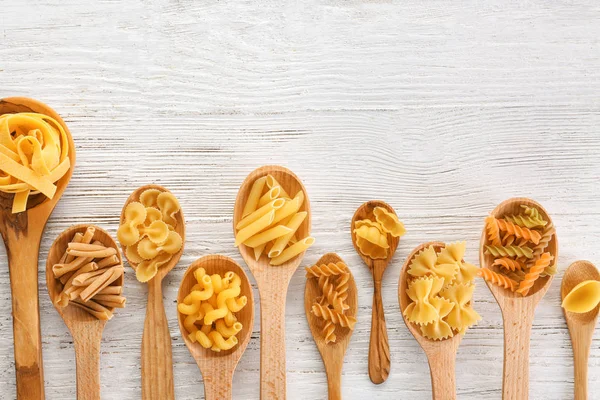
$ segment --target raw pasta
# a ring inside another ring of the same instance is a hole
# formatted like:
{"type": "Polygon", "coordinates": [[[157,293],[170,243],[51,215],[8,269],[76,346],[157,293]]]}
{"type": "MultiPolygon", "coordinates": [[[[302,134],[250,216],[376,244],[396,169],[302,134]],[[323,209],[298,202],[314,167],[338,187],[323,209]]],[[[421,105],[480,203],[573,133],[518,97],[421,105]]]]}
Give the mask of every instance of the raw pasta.
{"type": "Polygon", "coordinates": [[[348,272],[348,269],[345,263],[341,262],[333,263],[317,265],[314,265],[310,267],[306,267],[306,277],[316,277],[338,275],[348,272]]]}
{"type": "Polygon", "coordinates": [[[519,283],[519,287],[516,291],[525,297],[531,288],[532,288],[535,282],[540,276],[545,269],[549,266],[552,261],[554,257],[547,253],[543,253],[533,266],[529,270],[526,274],[524,280],[519,283]]]}
{"type": "Polygon", "coordinates": [[[506,232],[510,235],[514,235],[515,238],[521,238],[532,242],[537,245],[541,237],[541,235],[538,231],[517,225],[511,221],[502,219],[498,219],[496,222],[500,230],[506,232]]]}
{"type": "Polygon", "coordinates": [[[238,322],[235,314],[244,308],[247,303],[247,297],[241,294],[241,278],[236,274],[230,271],[222,276],[218,274],[208,275],[203,268],[199,268],[194,271],[194,277],[197,283],[192,288],[189,294],[185,296],[183,302],[178,303],[177,309],[183,320],[183,324],[190,340],[199,343],[202,347],[217,352],[233,349],[238,343],[237,334],[243,327],[242,323],[238,322]]]}
{"type": "Polygon", "coordinates": [[[91,226],[86,229],[84,234],[76,233],[58,263],[52,266],[52,271],[60,288],[60,294],[53,300],[56,306],[63,308],[71,304],[86,311],[98,319],[105,320],[111,319],[113,315],[113,309],[125,307],[126,299],[122,295],[122,288],[121,283],[124,272],[124,268],[117,254],[117,248],[107,247],[98,241],[93,241],[97,229],[91,226]],[[70,251],[75,248],[78,251],[70,251]]]}
{"type": "Polygon", "coordinates": [[[377,221],[380,225],[385,233],[387,233],[394,237],[399,237],[405,234],[406,230],[402,222],[398,218],[396,214],[390,212],[386,209],[382,207],[374,207],[373,213],[377,221]]]}
{"type": "Polygon", "coordinates": [[[361,254],[372,259],[384,259],[388,257],[389,249],[389,240],[404,235],[406,231],[403,224],[398,218],[396,214],[382,207],[378,206],[373,209],[373,216],[365,219],[354,221],[353,232],[358,250],[361,254]]]}
{"type": "Polygon", "coordinates": [[[60,123],[47,115],[32,113],[17,113],[0,115],[0,191],[5,193],[14,194],[12,213],[19,213],[26,210],[28,200],[31,195],[42,194],[51,200],[54,196],[57,189],[56,183],[70,170],[69,147],[67,135],[60,123]]]}
{"type": "Polygon", "coordinates": [[[180,251],[183,246],[183,240],[180,234],[175,231],[177,224],[177,214],[181,212],[180,205],[175,196],[170,192],[157,189],[149,189],[140,193],[138,201],[131,201],[125,208],[122,216],[122,220],[117,232],[117,237],[123,248],[128,261],[136,271],[136,278],[141,282],[147,282],[157,274],[160,267],[168,263],[174,255],[180,251]]]}
{"type": "Polygon", "coordinates": [[[481,268],[478,272],[478,276],[482,277],[485,280],[491,283],[504,288],[510,290],[514,292],[519,285],[518,282],[510,278],[499,273],[494,272],[488,268],[481,268]]]}
{"type": "Polygon", "coordinates": [[[562,307],[567,311],[577,313],[585,313],[590,311],[597,307],[600,302],[600,282],[595,280],[586,280],[575,286],[565,297],[562,303],[562,307]]]}

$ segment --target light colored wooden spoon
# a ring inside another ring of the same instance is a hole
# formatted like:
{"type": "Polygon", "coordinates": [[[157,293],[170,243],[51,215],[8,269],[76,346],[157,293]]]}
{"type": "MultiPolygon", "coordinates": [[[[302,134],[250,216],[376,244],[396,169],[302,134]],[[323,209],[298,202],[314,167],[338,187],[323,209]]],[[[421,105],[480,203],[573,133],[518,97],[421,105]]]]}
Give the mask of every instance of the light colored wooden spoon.
{"type": "Polygon", "coordinates": [[[40,241],[46,223],[54,208],[61,197],[71,177],[75,163],[75,146],[67,126],[56,112],[44,104],[32,99],[24,98],[0,98],[0,115],[24,112],[32,112],[48,115],[60,123],[67,134],[69,149],[70,169],[57,183],[57,189],[53,199],[48,199],[42,195],[31,196],[26,213],[11,214],[13,195],[0,193],[0,232],[5,243],[8,259],[11,285],[15,366],[16,372],[16,390],[18,399],[44,399],[44,387],[38,289],[38,261],[40,241]]]}
{"type": "MultiPolygon", "coordinates": [[[[574,356],[574,378],[575,400],[587,400],[587,391],[588,360],[594,332],[599,312],[599,306],[596,306],[594,309],[586,313],[574,313],[563,310],[570,334],[574,356]]],[[[569,266],[563,277],[561,288],[561,297],[563,301],[566,296],[575,286],[584,281],[589,280],[595,280],[600,281],[600,274],[594,265],[588,261],[577,261],[569,266]]]]}
{"type": "MultiPolygon", "coordinates": [[[[242,244],[238,247],[242,256],[256,280],[260,295],[261,317],[261,382],[260,387],[261,399],[285,399],[286,395],[285,331],[285,308],[287,291],[290,280],[304,256],[304,252],[280,266],[270,266],[268,257],[263,254],[258,260],[254,260],[254,254],[252,249],[242,244]]],[[[297,231],[298,238],[309,236],[311,223],[310,205],[308,195],[300,179],[292,171],[280,166],[263,166],[250,173],[241,186],[236,199],[234,210],[233,227],[235,236],[235,227],[240,219],[252,185],[257,178],[271,174],[292,197],[300,190],[304,191],[305,199],[300,211],[306,211],[308,215],[297,231]]]]}
{"type": "Polygon", "coordinates": [[[456,399],[455,368],[455,362],[457,350],[463,335],[455,334],[453,337],[442,340],[432,340],[424,336],[418,326],[406,320],[403,312],[410,303],[410,300],[407,294],[408,282],[408,275],[407,271],[412,260],[418,253],[427,247],[433,245],[437,253],[446,245],[441,242],[430,242],[421,245],[414,249],[405,262],[400,274],[398,289],[398,293],[400,309],[405,323],[409,330],[423,349],[427,357],[430,369],[432,388],[432,396],[434,400],[445,400],[456,399]]]}
{"type": "Polygon", "coordinates": [[[400,238],[389,236],[389,244],[388,255],[386,259],[373,259],[362,254],[359,249],[356,243],[356,235],[354,234],[355,224],[356,220],[368,219],[375,221],[373,210],[377,207],[382,207],[390,212],[396,214],[391,206],[383,201],[373,200],[362,204],[356,211],[352,219],[350,228],[353,244],[355,249],[371,271],[374,283],[374,287],[370,341],[368,362],[370,379],[373,383],[378,384],[382,383],[388,378],[390,370],[390,354],[387,331],[381,293],[381,286],[384,273],[394,254],[399,243],[400,238]]]}
{"type": "MultiPolygon", "coordinates": [[[[69,243],[77,232],[84,233],[90,225],[76,225],[62,232],[53,243],[49,251],[46,266],[46,279],[49,295],[58,312],[72,335],[76,358],[77,400],[100,400],[100,377],[99,370],[100,352],[102,333],[107,321],[100,320],[80,308],[70,305],[64,308],[56,306],[55,301],[61,293],[60,281],[55,278],[52,268],[60,259],[66,250],[69,243]]],[[[106,246],[117,249],[117,244],[108,232],[94,225],[95,231],[94,240],[98,240],[106,246]]],[[[123,286],[123,276],[115,282],[119,285],[123,286]]],[[[122,263],[121,254],[117,252],[120,262],[122,263]]],[[[108,308],[113,312],[113,308],[108,308]]]]}
{"type": "MultiPolygon", "coordinates": [[[[142,400],[174,400],[174,391],[172,351],[171,338],[163,302],[162,285],[162,280],[177,264],[183,252],[185,243],[185,222],[182,209],[175,216],[177,223],[175,230],[181,237],[183,241],[182,247],[178,253],[174,254],[170,261],[159,268],[155,277],[148,281],[148,300],[142,340],[141,370],[142,388],[142,400]]],[[[128,204],[135,201],[139,201],[140,194],[149,189],[157,189],[164,192],[169,192],[164,187],[157,185],[147,185],[139,188],[130,195],[123,208],[120,222],[124,223],[124,211],[128,204]]],[[[134,264],[128,260],[131,266],[135,269],[134,264]]],[[[123,252],[126,256],[125,249],[122,245],[123,252]]]]}
{"type": "MultiPolygon", "coordinates": [[[[336,326],[335,332],[336,340],[334,343],[326,343],[323,328],[325,324],[324,320],[315,316],[311,311],[314,303],[322,294],[320,291],[317,279],[307,279],[306,281],[304,302],[306,315],[311,332],[321,355],[326,371],[328,383],[328,396],[329,400],[341,400],[341,382],[343,363],[344,357],[352,335],[353,330],[336,326]]],[[[348,283],[348,296],[346,300],[349,308],[346,312],[347,315],[356,317],[358,307],[357,286],[351,273],[348,283]]],[[[327,253],[317,261],[317,265],[341,262],[344,261],[335,253],[327,253]]]]}
{"type": "MultiPolygon", "coordinates": [[[[504,322],[504,359],[503,400],[522,400],[528,398],[529,384],[529,356],[530,338],[535,308],[547,291],[552,281],[552,276],[540,277],[525,297],[511,291],[486,282],[490,290],[496,299],[501,309],[504,322]]],[[[512,198],[501,203],[492,211],[491,215],[498,218],[511,214],[518,214],[522,212],[521,204],[538,208],[542,217],[549,223],[553,222],[545,210],[539,203],[527,198],[512,198]]],[[[494,257],[485,253],[485,245],[488,244],[485,226],[484,225],[480,245],[480,263],[483,268],[489,268],[494,261],[494,257]]],[[[545,250],[555,257],[553,262],[557,262],[558,254],[558,245],[555,233],[545,250]]]]}
{"type": "Polygon", "coordinates": [[[183,324],[184,316],[178,313],[179,326],[183,339],[196,362],[203,376],[206,400],[226,400],[232,398],[232,383],[234,371],[249,342],[253,328],[254,316],[254,303],[251,285],[243,269],[231,258],[220,255],[207,255],[194,262],[187,270],[180,285],[178,296],[178,303],[182,302],[196,282],[193,272],[199,268],[204,268],[209,275],[216,274],[224,276],[226,272],[231,271],[239,275],[242,281],[240,294],[247,297],[248,301],[245,307],[239,312],[234,314],[244,327],[237,335],[238,343],[232,350],[217,352],[203,348],[199,343],[191,341],[183,324]]]}

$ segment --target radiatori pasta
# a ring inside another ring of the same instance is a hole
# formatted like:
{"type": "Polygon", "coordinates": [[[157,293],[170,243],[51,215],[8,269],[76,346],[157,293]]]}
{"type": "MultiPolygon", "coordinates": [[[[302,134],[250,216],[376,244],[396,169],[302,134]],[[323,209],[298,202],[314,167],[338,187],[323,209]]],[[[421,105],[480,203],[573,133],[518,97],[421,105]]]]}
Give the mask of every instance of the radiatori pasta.
{"type": "Polygon", "coordinates": [[[308,215],[306,211],[301,211],[305,198],[304,191],[298,191],[292,199],[288,193],[272,175],[267,175],[259,178],[253,182],[248,198],[244,206],[241,219],[236,225],[235,246],[244,245],[253,249],[256,261],[264,255],[270,259],[270,265],[276,266],[281,265],[305,251],[314,244],[315,239],[309,236],[299,239],[295,236],[308,215]]]}
{"type": "Polygon", "coordinates": [[[46,115],[34,113],[18,113],[0,115],[0,192],[14,194],[12,213],[18,213],[26,210],[28,200],[31,195],[42,194],[52,200],[57,189],[56,182],[62,178],[70,169],[69,148],[67,135],[60,123],[46,115]]]}
{"type": "Polygon", "coordinates": [[[247,303],[247,297],[241,294],[241,278],[231,271],[222,276],[218,274],[208,275],[203,268],[199,268],[194,271],[194,276],[197,282],[192,288],[190,292],[178,306],[178,312],[184,317],[183,324],[190,340],[198,343],[205,348],[217,352],[234,348],[238,343],[237,334],[243,327],[241,322],[237,321],[235,314],[244,308],[247,303]]]}

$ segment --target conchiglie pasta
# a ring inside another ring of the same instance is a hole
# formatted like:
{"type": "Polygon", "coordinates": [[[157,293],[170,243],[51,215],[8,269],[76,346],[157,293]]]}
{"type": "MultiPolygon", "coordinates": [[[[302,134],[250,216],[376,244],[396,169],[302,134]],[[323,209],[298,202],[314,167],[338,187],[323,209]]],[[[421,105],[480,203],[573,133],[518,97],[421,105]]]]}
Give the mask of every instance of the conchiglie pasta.
{"type": "Polygon", "coordinates": [[[597,307],[600,302],[600,281],[592,280],[586,280],[575,286],[565,297],[562,303],[562,307],[567,311],[575,313],[585,313],[590,311],[597,307]]]}

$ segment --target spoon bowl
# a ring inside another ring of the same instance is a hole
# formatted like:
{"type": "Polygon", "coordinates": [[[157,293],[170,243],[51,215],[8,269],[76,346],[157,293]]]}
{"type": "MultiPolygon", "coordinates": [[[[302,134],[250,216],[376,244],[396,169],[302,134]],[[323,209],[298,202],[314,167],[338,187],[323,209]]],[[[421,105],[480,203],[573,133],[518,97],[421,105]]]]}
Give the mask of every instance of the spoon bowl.
{"type": "MultiPolygon", "coordinates": [[[[99,367],[101,340],[103,330],[107,321],[98,319],[87,312],[75,306],[60,307],[56,305],[55,301],[61,293],[61,282],[55,278],[52,267],[58,263],[76,233],[84,233],[90,225],[76,225],[64,231],[56,238],[49,251],[46,266],[46,281],[50,298],[60,316],[71,333],[76,355],[77,393],[78,398],[92,400],[100,400],[100,380],[99,367]]],[[[94,239],[99,241],[107,247],[118,248],[116,243],[109,233],[94,225],[95,231],[94,239]]],[[[122,276],[116,281],[117,285],[123,286],[124,277],[122,276]]],[[[121,254],[117,251],[117,256],[122,264],[121,254]]],[[[115,308],[108,308],[112,312],[115,308]]]]}
{"type": "Polygon", "coordinates": [[[75,163],[75,146],[67,126],[58,114],[45,104],[32,99],[15,97],[0,99],[0,115],[27,112],[39,113],[52,117],[61,125],[66,133],[69,149],[70,169],[56,184],[57,188],[53,198],[49,199],[42,195],[30,196],[26,212],[12,214],[13,194],[0,193],[0,230],[7,252],[11,282],[14,348],[16,377],[16,390],[18,399],[44,399],[44,387],[38,289],[38,259],[41,236],[48,219],[70,180],[75,163]]]}
{"type": "MultiPolygon", "coordinates": [[[[285,306],[287,290],[290,280],[304,256],[304,252],[300,254],[279,266],[270,266],[268,257],[264,254],[256,261],[252,249],[240,243],[239,250],[243,258],[256,280],[260,295],[261,313],[261,378],[260,383],[261,398],[286,398],[285,333],[285,306]]],[[[307,211],[307,216],[297,231],[298,238],[310,236],[311,219],[310,206],[307,192],[299,178],[289,169],[279,166],[263,166],[251,172],[242,184],[238,193],[234,207],[233,226],[234,236],[236,232],[235,227],[242,217],[243,209],[249,195],[252,185],[256,179],[271,174],[292,197],[301,190],[305,193],[305,199],[299,211],[307,211]]]]}
{"type": "MultiPolygon", "coordinates": [[[[566,320],[570,335],[574,354],[574,380],[575,400],[583,400],[587,399],[587,386],[588,362],[591,345],[600,307],[596,306],[593,310],[585,313],[575,313],[567,311],[563,308],[564,315],[566,320]]],[[[575,286],[584,281],[589,280],[593,280],[600,281],[600,274],[594,265],[588,261],[577,261],[570,265],[563,276],[561,288],[561,297],[563,300],[575,286]]]]}
{"type": "MultiPolygon", "coordinates": [[[[171,337],[163,303],[162,286],[162,280],[177,264],[183,252],[185,243],[185,220],[181,208],[175,216],[177,223],[175,230],[182,238],[182,247],[167,263],[159,267],[157,273],[148,283],[148,298],[142,343],[141,369],[142,395],[142,400],[174,400],[174,385],[171,337]]],[[[127,200],[123,208],[120,219],[121,224],[125,219],[125,209],[131,202],[139,201],[140,194],[149,189],[157,189],[164,192],[170,192],[165,188],[158,185],[145,185],[134,191],[127,200]]],[[[128,259],[129,264],[135,270],[135,264],[128,259]]],[[[122,251],[126,256],[126,249],[122,245],[122,251]]]]}
{"type": "MultiPolygon", "coordinates": [[[[504,361],[503,400],[520,400],[528,397],[529,385],[529,350],[531,330],[536,306],[544,296],[553,280],[553,276],[539,277],[526,296],[522,296],[507,289],[501,288],[486,281],[487,285],[499,304],[504,322],[504,361]]],[[[500,203],[491,213],[492,217],[499,218],[512,214],[518,214],[522,211],[521,204],[539,209],[541,217],[551,224],[552,220],[545,209],[539,203],[527,198],[513,198],[500,203]]],[[[489,243],[484,225],[480,243],[480,263],[482,268],[490,268],[494,260],[492,256],[485,253],[485,246],[489,243]]],[[[558,244],[555,232],[546,249],[554,258],[552,262],[556,263],[558,258],[558,244]]]]}
{"type": "MultiPolygon", "coordinates": [[[[341,399],[341,377],[343,365],[343,360],[353,332],[353,330],[336,326],[334,333],[337,340],[333,343],[326,343],[323,328],[326,322],[321,318],[316,317],[312,312],[312,306],[317,299],[321,295],[318,283],[318,279],[307,279],[306,281],[304,302],[306,315],[310,329],[325,366],[328,383],[329,400],[336,400],[341,399]]],[[[356,317],[358,306],[357,288],[354,278],[350,272],[350,278],[348,282],[347,297],[346,302],[349,308],[346,312],[347,315],[356,317]]],[[[317,265],[342,262],[344,261],[335,253],[327,253],[317,261],[317,265]]]]}
{"type": "Polygon", "coordinates": [[[442,340],[433,340],[424,336],[418,326],[405,319],[404,311],[410,303],[410,299],[407,294],[409,277],[407,272],[412,261],[416,255],[427,247],[433,246],[437,253],[446,245],[441,242],[428,242],[419,246],[412,251],[406,260],[400,273],[398,289],[398,294],[400,309],[404,321],[407,327],[422,348],[427,357],[431,374],[433,399],[456,399],[455,376],[455,360],[458,347],[463,336],[457,333],[452,337],[442,340]]]}
{"type": "Polygon", "coordinates": [[[369,366],[369,375],[372,382],[376,384],[383,383],[389,375],[391,363],[389,345],[386,325],[381,294],[381,286],[384,272],[396,251],[400,238],[389,235],[389,243],[388,256],[384,259],[373,259],[362,254],[357,244],[357,238],[354,232],[356,220],[369,219],[375,222],[375,217],[373,212],[376,207],[381,207],[385,209],[389,212],[395,214],[394,209],[388,204],[379,200],[372,200],[361,205],[356,211],[352,219],[350,230],[353,244],[356,251],[371,271],[374,282],[374,287],[371,329],[368,366],[369,366]]]}
{"type": "Polygon", "coordinates": [[[254,302],[252,290],[249,280],[243,269],[231,258],[219,255],[207,255],[195,261],[187,270],[180,285],[178,295],[178,303],[182,302],[196,283],[194,271],[203,267],[208,275],[217,274],[224,276],[226,272],[232,271],[241,277],[241,295],[245,295],[248,301],[245,307],[235,314],[243,326],[241,331],[237,333],[238,343],[233,349],[217,352],[204,348],[197,342],[191,341],[183,324],[184,316],[178,313],[179,327],[184,341],[202,373],[205,389],[205,399],[210,400],[222,400],[231,399],[232,379],[236,367],[249,342],[253,328],[254,316],[254,302]]]}

